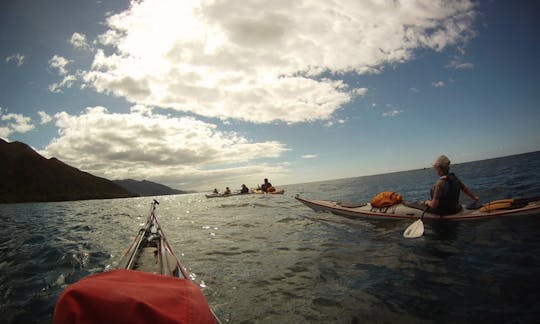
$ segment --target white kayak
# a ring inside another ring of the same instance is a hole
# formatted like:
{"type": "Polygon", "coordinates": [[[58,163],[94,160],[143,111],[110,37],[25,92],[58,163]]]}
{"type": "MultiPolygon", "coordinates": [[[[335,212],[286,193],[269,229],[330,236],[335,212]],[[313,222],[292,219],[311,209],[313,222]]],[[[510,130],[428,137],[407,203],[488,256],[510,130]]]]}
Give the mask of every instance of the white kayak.
{"type": "Polygon", "coordinates": [[[253,194],[250,192],[248,193],[240,193],[222,194],[213,194],[215,193],[209,194],[205,194],[206,198],[225,198],[229,197],[238,196],[248,195],[253,194]]]}
{"type": "Polygon", "coordinates": [[[503,199],[483,206],[492,206],[495,208],[468,209],[464,208],[457,213],[449,215],[442,216],[424,211],[419,204],[403,202],[386,208],[373,208],[370,203],[356,203],[308,199],[295,196],[297,200],[316,211],[327,211],[335,214],[352,218],[394,219],[417,219],[423,217],[422,220],[439,220],[452,221],[475,220],[495,217],[508,216],[540,215],[540,198],[510,199],[503,200],[507,203],[508,208],[501,208],[503,199]]]}
{"type": "Polygon", "coordinates": [[[268,195],[275,194],[277,195],[284,194],[285,190],[283,189],[273,191],[265,192],[261,190],[256,189],[252,189],[252,193],[257,194],[263,194],[268,195]]]}

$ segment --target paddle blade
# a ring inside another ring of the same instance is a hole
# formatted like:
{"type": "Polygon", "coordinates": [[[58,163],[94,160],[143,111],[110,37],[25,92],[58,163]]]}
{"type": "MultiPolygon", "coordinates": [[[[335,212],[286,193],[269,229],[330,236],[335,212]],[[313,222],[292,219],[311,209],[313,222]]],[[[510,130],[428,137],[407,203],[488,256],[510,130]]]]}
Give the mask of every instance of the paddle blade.
{"type": "Polygon", "coordinates": [[[424,232],[424,227],[423,223],[421,219],[419,219],[414,222],[404,231],[403,236],[406,238],[417,238],[422,236],[424,232]]]}

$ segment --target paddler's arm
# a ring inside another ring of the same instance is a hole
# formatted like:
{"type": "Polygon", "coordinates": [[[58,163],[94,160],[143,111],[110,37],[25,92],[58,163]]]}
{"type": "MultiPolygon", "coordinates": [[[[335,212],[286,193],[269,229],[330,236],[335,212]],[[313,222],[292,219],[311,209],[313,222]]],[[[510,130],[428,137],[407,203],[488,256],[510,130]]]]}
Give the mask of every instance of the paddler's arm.
{"type": "Polygon", "coordinates": [[[466,193],[469,198],[474,201],[474,202],[479,201],[480,198],[473,193],[467,186],[463,184],[462,190],[466,193]]]}
{"type": "Polygon", "coordinates": [[[439,199],[433,198],[433,199],[425,201],[425,204],[431,209],[436,209],[438,207],[439,203],[439,199]]]}
{"type": "Polygon", "coordinates": [[[439,180],[435,185],[432,190],[432,193],[431,200],[426,200],[424,203],[431,209],[435,209],[438,207],[439,203],[439,198],[441,195],[441,180],[439,180]]]}

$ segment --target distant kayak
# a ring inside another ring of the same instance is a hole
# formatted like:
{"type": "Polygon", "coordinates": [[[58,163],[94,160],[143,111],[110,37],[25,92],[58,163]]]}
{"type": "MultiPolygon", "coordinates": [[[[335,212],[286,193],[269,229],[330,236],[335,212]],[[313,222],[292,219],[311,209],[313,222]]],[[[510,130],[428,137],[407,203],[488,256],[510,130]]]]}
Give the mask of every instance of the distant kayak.
{"type": "Polygon", "coordinates": [[[222,194],[205,194],[206,198],[223,198],[237,196],[248,195],[253,193],[250,192],[248,193],[240,193],[222,194]]]}
{"type": "Polygon", "coordinates": [[[282,190],[278,190],[271,192],[265,192],[261,190],[253,190],[251,191],[255,194],[284,194],[285,190],[281,189],[282,190]]]}
{"type": "MultiPolygon", "coordinates": [[[[404,202],[385,208],[373,208],[370,203],[357,203],[307,199],[296,196],[297,200],[316,211],[325,211],[351,218],[395,219],[417,219],[421,217],[425,210],[418,204],[404,202]]],[[[426,212],[423,217],[423,220],[438,220],[453,221],[474,220],[505,216],[540,215],[540,197],[536,198],[516,199],[507,199],[494,202],[487,204],[482,208],[476,209],[468,209],[464,208],[457,213],[443,216],[426,212]]]]}
{"type": "Polygon", "coordinates": [[[278,195],[280,195],[285,194],[285,190],[282,189],[271,192],[263,192],[262,190],[252,189],[251,189],[249,193],[241,193],[221,194],[205,194],[206,198],[224,198],[236,196],[240,196],[256,194],[278,195]]]}

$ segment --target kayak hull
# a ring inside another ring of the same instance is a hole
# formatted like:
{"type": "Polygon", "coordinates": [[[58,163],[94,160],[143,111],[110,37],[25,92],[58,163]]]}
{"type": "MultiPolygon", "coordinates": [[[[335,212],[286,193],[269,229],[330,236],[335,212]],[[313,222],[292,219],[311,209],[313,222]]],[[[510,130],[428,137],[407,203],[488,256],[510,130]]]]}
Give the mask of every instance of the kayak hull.
{"type": "Polygon", "coordinates": [[[278,190],[271,192],[264,192],[261,190],[254,190],[253,193],[256,194],[265,194],[269,195],[271,194],[275,194],[279,195],[280,194],[284,194],[285,190],[281,189],[282,190],[278,190]]]}
{"type": "Polygon", "coordinates": [[[236,196],[240,196],[249,195],[253,193],[232,193],[230,194],[205,194],[206,198],[224,198],[236,196]]]}
{"type": "Polygon", "coordinates": [[[324,211],[351,218],[391,219],[397,220],[404,219],[417,219],[423,216],[423,220],[433,220],[456,221],[476,220],[496,217],[511,216],[540,215],[540,201],[529,202],[526,206],[520,208],[500,210],[488,212],[484,212],[479,210],[470,210],[463,208],[459,213],[442,216],[428,212],[424,213],[422,209],[413,208],[400,203],[388,208],[373,208],[369,203],[365,204],[358,204],[355,206],[352,204],[333,201],[305,199],[297,196],[296,199],[312,209],[316,211],[324,211]]]}
{"type": "Polygon", "coordinates": [[[264,192],[261,190],[252,189],[249,193],[241,193],[221,194],[205,194],[206,198],[224,198],[236,196],[242,196],[255,194],[268,195],[282,195],[286,192],[283,189],[274,191],[275,192],[264,192]]]}

